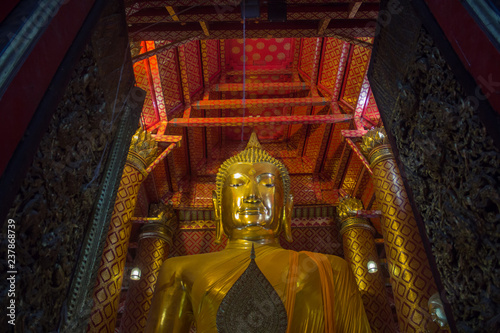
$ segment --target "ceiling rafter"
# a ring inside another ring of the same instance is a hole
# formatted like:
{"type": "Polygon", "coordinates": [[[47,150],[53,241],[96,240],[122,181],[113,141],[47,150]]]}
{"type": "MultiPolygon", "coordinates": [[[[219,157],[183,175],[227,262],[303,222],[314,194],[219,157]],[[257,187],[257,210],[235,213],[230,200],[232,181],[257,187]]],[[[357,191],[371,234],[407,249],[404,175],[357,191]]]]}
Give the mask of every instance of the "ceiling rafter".
{"type": "Polygon", "coordinates": [[[135,63],[161,53],[165,52],[169,50],[185,44],[191,41],[199,39],[199,35],[196,36],[177,41],[169,43],[163,46],[159,47],[147,52],[141,54],[132,58],[132,62],[135,63]]]}
{"type": "MultiPolygon", "coordinates": [[[[241,0],[125,0],[125,8],[132,7],[138,5],[143,8],[151,7],[180,6],[206,6],[208,5],[216,7],[222,10],[227,6],[227,10],[232,7],[239,7],[241,0]]],[[[288,5],[313,4],[332,4],[332,1],[326,0],[294,0],[292,1],[287,1],[288,5]]],[[[336,0],[334,3],[342,4],[343,3],[351,3],[353,0],[336,0]]],[[[378,4],[381,0],[363,0],[360,2],[367,3],[374,3],[378,4]]]]}
{"type": "Polygon", "coordinates": [[[206,118],[175,118],[171,120],[169,124],[174,127],[215,127],[246,126],[293,124],[321,124],[347,122],[352,120],[352,115],[346,115],[336,114],[334,115],[315,115],[293,116],[282,116],[260,117],[228,117],[206,118]]]}
{"type": "Polygon", "coordinates": [[[320,106],[329,105],[330,101],[322,97],[317,96],[317,97],[287,98],[250,99],[246,99],[245,102],[240,99],[218,100],[203,100],[192,103],[191,107],[198,110],[217,109],[239,109],[244,107],[247,108],[282,107],[289,106],[320,106]]]}
{"type": "MultiPolygon", "coordinates": [[[[262,22],[256,23],[251,21],[246,23],[246,38],[269,38],[271,35],[273,38],[306,37],[318,37],[318,20],[302,20],[304,21],[274,22],[262,22]]],[[[174,22],[175,23],[139,24],[135,24],[129,27],[129,35],[134,40],[175,40],[191,38],[200,35],[200,26],[198,22],[189,22],[184,25],[174,22]]],[[[376,19],[340,19],[338,20],[331,20],[324,32],[323,36],[342,36],[345,38],[369,37],[375,34],[376,19]]],[[[231,39],[243,37],[243,31],[241,22],[211,22],[210,27],[210,39],[231,39]]],[[[208,38],[203,33],[200,38],[208,38]]]]}
{"type": "MultiPolygon", "coordinates": [[[[292,69],[288,69],[284,68],[286,69],[252,69],[246,70],[246,74],[247,76],[256,75],[292,75],[292,69]]],[[[236,75],[240,76],[244,74],[242,70],[230,70],[226,72],[226,75],[236,75]]]]}
{"type": "Polygon", "coordinates": [[[210,32],[209,31],[207,22],[206,22],[202,20],[200,20],[199,23],[205,36],[208,37],[210,36],[210,32]]]}
{"type": "Polygon", "coordinates": [[[355,17],[359,10],[362,3],[361,1],[356,1],[358,2],[353,2],[349,4],[349,13],[348,18],[352,19],[355,18],[355,17]]]}
{"type": "MultiPolygon", "coordinates": [[[[177,14],[170,5],[166,7],[147,7],[142,9],[127,17],[128,24],[145,23],[154,23],[180,21],[181,22],[196,22],[203,20],[211,22],[224,21],[241,21],[241,12],[239,7],[233,7],[223,11],[215,6],[181,7],[176,7],[177,14]]],[[[361,3],[356,7],[348,3],[332,3],[326,6],[324,5],[287,5],[287,21],[303,20],[340,19],[376,19],[378,12],[378,3],[366,3],[361,6],[361,3]]],[[[261,16],[257,19],[260,21],[268,21],[268,14],[267,6],[261,6],[261,16]]]]}
{"type": "Polygon", "coordinates": [[[322,18],[319,22],[318,31],[318,35],[321,36],[323,35],[331,20],[331,18],[322,18]]]}
{"type": "MultiPolygon", "coordinates": [[[[178,17],[175,12],[174,8],[171,6],[165,6],[166,10],[167,10],[169,19],[173,20],[174,21],[180,21],[178,17]]],[[[132,23],[130,20],[129,23],[132,23]]],[[[152,23],[154,22],[149,22],[152,23]]]]}
{"type": "MultiPolygon", "coordinates": [[[[310,85],[304,82],[270,82],[266,83],[245,83],[245,91],[259,91],[272,90],[289,91],[306,90],[310,89],[310,85]]],[[[243,83],[227,83],[223,84],[216,84],[212,87],[212,91],[243,91],[243,83]]]]}

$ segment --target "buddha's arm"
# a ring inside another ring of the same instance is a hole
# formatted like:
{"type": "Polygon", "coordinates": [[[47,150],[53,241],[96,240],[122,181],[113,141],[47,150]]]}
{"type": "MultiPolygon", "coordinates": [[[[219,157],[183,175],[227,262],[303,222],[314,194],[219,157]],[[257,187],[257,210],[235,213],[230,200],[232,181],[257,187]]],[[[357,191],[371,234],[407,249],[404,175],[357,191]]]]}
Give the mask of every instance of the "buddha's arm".
{"type": "Polygon", "coordinates": [[[185,333],[189,332],[191,324],[193,320],[193,314],[188,292],[180,276],[176,272],[175,268],[170,267],[168,260],[162,267],[159,274],[145,330],[146,333],[152,332],[185,333]]]}
{"type": "Polygon", "coordinates": [[[368,333],[372,331],[366,315],[360,293],[357,286],[352,272],[345,260],[338,258],[339,260],[331,261],[334,272],[338,277],[335,282],[335,292],[336,320],[337,332],[362,333],[368,333]]]}

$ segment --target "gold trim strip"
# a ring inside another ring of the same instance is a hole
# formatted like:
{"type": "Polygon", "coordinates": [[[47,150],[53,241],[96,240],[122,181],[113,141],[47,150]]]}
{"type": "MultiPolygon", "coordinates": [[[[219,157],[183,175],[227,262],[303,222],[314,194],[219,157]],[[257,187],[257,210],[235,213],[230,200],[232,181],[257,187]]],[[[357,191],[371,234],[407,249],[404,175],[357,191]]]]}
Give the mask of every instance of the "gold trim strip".
{"type": "Polygon", "coordinates": [[[140,155],[133,151],[128,150],[128,153],[126,163],[129,164],[140,172],[146,177],[147,177],[146,169],[147,165],[146,160],[140,156],[140,155]]]}
{"type": "Polygon", "coordinates": [[[348,230],[352,228],[363,228],[368,230],[372,232],[372,234],[375,234],[375,229],[372,227],[367,219],[356,217],[351,217],[341,222],[340,230],[340,234],[342,235],[348,230]]]}
{"type": "Polygon", "coordinates": [[[370,162],[370,168],[372,168],[377,164],[388,159],[390,159],[394,157],[390,145],[386,144],[375,147],[368,155],[368,159],[370,162]]]}
{"type": "Polygon", "coordinates": [[[171,247],[173,243],[173,230],[169,227],[161,223],[153,222],[152,223],[148,223],[144,225],[141,229],[138,240],[149,238],[156,238],[161,239],[167,242],[171,247]]]}

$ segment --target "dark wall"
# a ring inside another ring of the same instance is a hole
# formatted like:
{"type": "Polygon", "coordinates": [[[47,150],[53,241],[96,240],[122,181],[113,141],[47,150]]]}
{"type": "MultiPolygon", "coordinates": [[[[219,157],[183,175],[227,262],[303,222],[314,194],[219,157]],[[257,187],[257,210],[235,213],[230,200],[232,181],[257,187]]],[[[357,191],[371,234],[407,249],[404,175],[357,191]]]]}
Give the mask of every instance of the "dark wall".
{"type": "MultiPolygon", "coordinates": [[[[442,34],[420,1],[400,1],[401,10],[391,14],[390,22],[382,25],[376,40],[369,74],[370,82],[386,128],[401,162],[400,167],[404,175],[417,211],[418,218],[430,242],[430,247],[444,290],[442,298],[451,308],[458,332],[500,332],[500,228],[500,154],[493,139],[495,133],[488,133],[483,121],[489,121],[488,125],[499,124],[498,114],[484,101],[475,96],[475,87],[470,87],[472,80],[456,60],[452,49],[441,39],[442,34]]],[[[381,7],[389,12],[386,1],[381,7]]]]}
{"type": "MultiPolygon", "coordinates": [[[[112,1],[99,11],[100,19],[90,27],[81,27],[88,30],[86,38],[80,38],[74,43],[84,43],[83,51],[73,62],[74,66],[68,83],[57,88],[64,90],[64,94],[51,118],[50,123],[40,142],[31,166],[9,211],[7,218],[15,221],[16,229],[16,332],[56,332],[68,313],[68,300],[73,291],[72,286],[78,262],[93,219],[98,209],[98,203],[110,165],[118,133],[124,121],[122,116],[131,116],[127,104],[134,81],[123,9],[119,1],[112,1]]],[[[7,296],[8,286],[2,282],[0,292],[3,308],[7,307],[9,300],[7,296]]],[[[0,248],[2,258],[7,258],[7,237],[2,237],[0,248]]],[[[2,315],[0,326],[14,330],[13,326],[7,324],[8,316],[2,315]]],[[[128,140],[137,126],[138,116],[136,112],[131,131],[128,136],[128,140]]],[[[9,270],[2,259],[2,273],[9,270]]],[[[4,223],[2,233],[6,234],[8,223],[4,223]]],[[[73,45],[82,49],[82,45],[73,45]]],[[[55,93],[49,89],[48,94],[55,93]]]]}

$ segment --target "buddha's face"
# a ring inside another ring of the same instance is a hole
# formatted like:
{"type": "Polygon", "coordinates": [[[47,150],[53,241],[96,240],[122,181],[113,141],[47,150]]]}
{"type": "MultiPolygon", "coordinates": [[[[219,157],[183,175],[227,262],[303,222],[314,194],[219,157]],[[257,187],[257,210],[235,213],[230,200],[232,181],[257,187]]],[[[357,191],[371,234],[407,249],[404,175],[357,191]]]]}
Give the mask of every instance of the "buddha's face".
{"type": "Polygon", "coordinates": [[[265,229],[276,232],[279,227],[284,201],[284,192],[283,185],[278,168],[270,163],[238,163],[228,167],[228,175],[225,180],[221,195],[221,216],[224,229],[230,239],[235,229],[258,233],[260,230],[265,229]]]}

